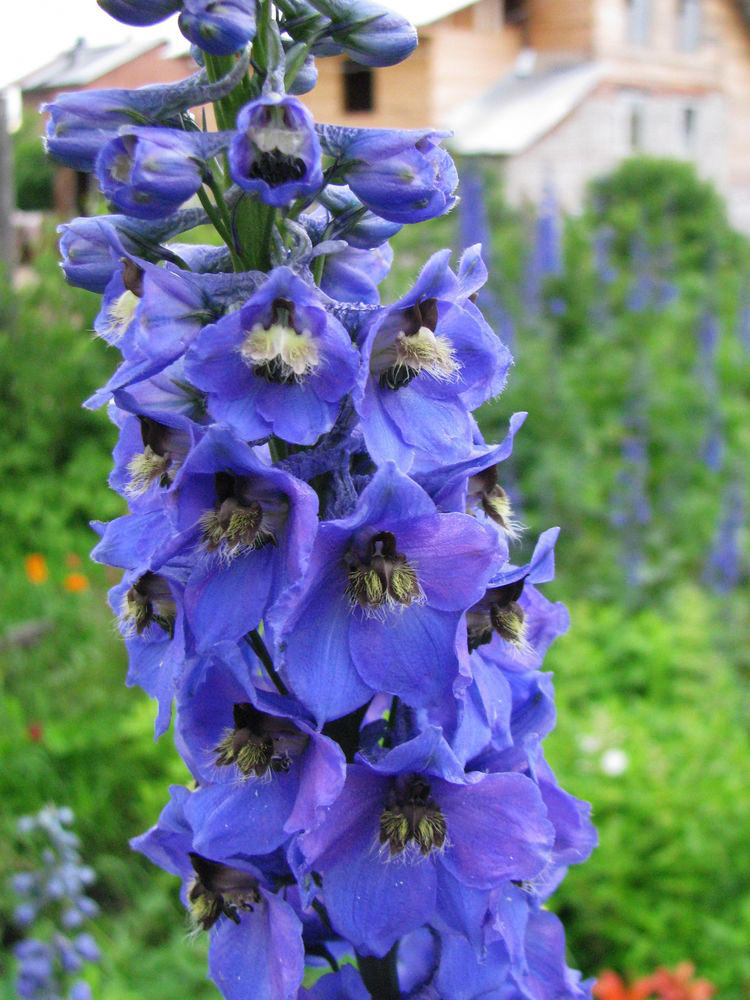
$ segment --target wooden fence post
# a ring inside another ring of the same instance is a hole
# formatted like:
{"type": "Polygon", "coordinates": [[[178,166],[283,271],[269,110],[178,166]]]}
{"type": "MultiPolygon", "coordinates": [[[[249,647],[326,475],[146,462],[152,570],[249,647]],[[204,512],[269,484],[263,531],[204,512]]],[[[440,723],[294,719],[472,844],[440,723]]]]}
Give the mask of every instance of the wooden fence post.
{"type": "Polygon", "coordinates": [[[9,132],[8,109],[6,92],[0,88],[0,325],[12,324],[13,315],[12,284],[16,258],[15,236],[13,218],[15,203],[12,161],[12,146],[9,132]]]}

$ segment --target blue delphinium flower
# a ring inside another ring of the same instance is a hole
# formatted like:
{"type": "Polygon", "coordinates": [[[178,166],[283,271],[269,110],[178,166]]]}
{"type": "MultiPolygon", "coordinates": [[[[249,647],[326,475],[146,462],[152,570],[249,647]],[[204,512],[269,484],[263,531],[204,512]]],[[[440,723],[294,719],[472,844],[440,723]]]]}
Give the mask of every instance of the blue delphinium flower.
{"type": "Polygon", "coordinates": [[[216,426],[207,432],[177,473],[172,493],[176,536],[165,539],[164,553],[154,555],[152,562],[156,570],[179,552],[190,557],[193,566],[185,585],[186,615],[200,651],[223,639],[238,639],[255,628],[287,588],[302,577],[316,533],[318,499],[310,487],[281,470],[265,464],[255,451],[227,430],[216,426]]]}
{"type": "Polygon", "coordinates": [[[435,912],[450,925],[464,907],[480,905],[485,892],[508,880],[531,878],[543,871],[555,835],[533,781],[515,773],[465,774],[437,729],[429,729],[373,760],[348,765],[345,788],[329,812],[326,822],[316,831],[302,836],[300,846],[308,864],[323,875],[323,898],[334,927],[360,950],[383,956],[399,937],[431,920],[435,912]],[[352,899],[352,880],[357,884],[357,895],[352,899]]]}
{"type": "Polygon", "coordinates": [[[232,177],[238,185],[271,206],[288,205],[293,199],[315,194],[322,185],[321,150],[311,114],[295,97],[270,93],[251,102],[242,109],[237,120],[237,131],[230,146],[229,159],[232,177]]]}
{"type": "Polygon", "coordinates": [[[194,850],[194,831],[187,814],[191,797],[187,789],[176,787],[155,828],[133,841],[133,846],[161,867],[183,879],[183,894],[196,928],[210,932],[209,968],[215,981],[228,1000],[246,1000],[251,991],[255,1000],[294,1000],[303,978],[304,957],[300,919],[281,893],[274,892],[274,876],[252,861],[238,857],[231,866],[204,857],[194,850]]]}
{"type": "MultiPolygon", "coordinates": [[[[534,223],[533,238],[525,272],[523,294],[525,308],[531,316],[538,315],[542,308],[545,283],[551,278],[559,276],[563,271],[562,238],[557,202],[554,190],[548,183],[545,187],[544,194],[534,223]]],[[[565,307],[560,299],[552,299],[549,303],[550,311],[554,314],[560,313],[565,307]]]]}
{"type": "Polygon", "coordinates": [[[78,837],[72,832],[73,814],[68,807],[45,806],[37,815],[23,817],[17,822],[18,831],[36,857],[38,867],[33,871],[16,874],[11,881],[11,889],[20,901],[14,914],[16,923],[27,933],[37,921],[44,938],[26,937],[14,948],[18,969],[15,983],[17,995],[25,1000],[43,1000],[64,995],[70,1000],[90,1000],[92,995],[88,983],[79,976],[85,964],[99,962],[99,949],[91,934],[80,929],[86,921],[98,913],[97,904],[87,896],[87,888],[95,879],[94,872],[80,861],[78,837]],[[50,924],[56,931],[49,937],[50,924]],[[73,937],[71,931],[79,931],[73,937]]]}
{"type": "Polygon", "coordinates": [[[311,444],[332,427],[343,397],[352,389],[360,358],[342,324],[326,311],[322,298],[287,267],[274,270],[255,294],[239,309],[204,329],[187,353],[185,373],[191,383],[206,394],[206,406],[213,419],[229,424],[244,440],[261,440],[273,434],[296,444],[311,444]]]}
{"type": "Polygon", "coordinates": [[[348,518],[321,524],[304,581],[291,611],[286,609],[282,630],[284,674],[294,692],[320,721],[338,717],[359,707],[381,690],[405,699],[409,704],[423,706],[450,697],[461,668],[460,629],[463,613],[481,597],[496,556],[490,533],[473,519],[460,513],[441,514],[425,492],[391,464],[382,466],[363,493],[354,512],[348,518]],[[316,671],[308,669],[311,660],[316,663],[316,671]]]}
{"type": "Polygon", "coordinates": [[[718,593],[727,594],[736,587],[742,575],[742,551],[741,538],[746,518],[746,505],[744,493],[740,483],[736,481],[725,491],[712,547],[703,574],[704,581],[718,593]]]}
{"type": "Polygon", "coordinates": [[[289,841],[291,835],[314,829],[325,817],[327,808],[338,798],[345,780],[345,758],[337,743],[317,731],[304,709],[292,700],[257,688],[250,679],[261,672],[252,668],[252,652],[235,653],[222,659],[201,660],[184,681],[177,706],[177,745],[200,786],[186,808],[196,832],[195,850],[218,861],[226,861],[237,853],[237,838],[241,838],[246,855],[268,854],[289,841]]]}
{"type": "MultiPolygon", "coordinates": [[[[527,563],[512,560],[520,529],[511,496],[510,454],[525,414],[516,414],[501,445],[485,443],[472,413],[503,389],[510,364],[507,313],[482,291],[488,273],[477,244],[451,270],[448,251],[433,255],[406,296],[382,304],[380,286],[394,258],[388,241],[405,225],[444,214],[456,204],[457,173],[440,131],[319,126],[295,96],[312,88],[319,55],[342,55],[371,67],[404,59],[417,41],[413,27],[372,0],[184,0],[147,5],[136,0],[100,0],[104,8],[127,23],[154,23],[175,12],[203,70],[178,85],[62,96],[50,106],[49,150],[77,169],[95,169],[104,192],[123,214],[70,222],[61,235],[66,276],[103,296],[94,331],[121,355],[118,370],[86,405],[104,405],[119,433],[110,484],[127,503],[127,512],[97,530],[94,558],[123,571],[109,598],[128,652],[127,680],[156,699],[156,736],[170,728],[196,786],[175,789],[157,824],[132,845],[183,882],[182,897],[196,930],[208,932],[210,975],[227,1000],[416,1000],[423,997],[584,1000],[591,989],[566,967],[561,926],[543,907],[570,865],[584,861],[596,842],[587,807],[559,787],[541,745],[556,721],[552,679],[541,670],[545,651],[568,626],[567,611],[542,593],[553,572],[556,529],[542,533],[527,563]],[[189,111],[211,101],[218,131],[206,131],[189,111]],[[190,243],[182,234],[209,223],[220,245],[190,243]],[[305,966],[332,969],[308,990],[302,987],[305,966]],[[201,208],[179,208],[195,194],[201,208]]],[[[96,950],[80,923],[88,913],[81,897],[62,919],[74,935],[27,949],[25,996],[56,961],[73,976],[96,950]]],[[[474,191],[472,243],[489,243],[480,190],[474,191]]],[[[35,882],[27,882],[18,922],[36,918],[35,882]]],[[[69,1000],[87,1000],[88,986],[78,978],[69,1000]]]]}
{"type": "Polygon", "coordinates": [[[464,254],[457,278],[448,266],[449,250],[434,255],[425,267],[412,290],[397,303],[375,314],[362,339],[363,362],[354,396],[368,450],[376,461],[394,460],[401,468],[424,467],[465,458],[471,450],[473,427],[469,412],[502,389],[510,363],[510,355],[493,333],[470,299],[487,277],[476,247],[464,254]]]}

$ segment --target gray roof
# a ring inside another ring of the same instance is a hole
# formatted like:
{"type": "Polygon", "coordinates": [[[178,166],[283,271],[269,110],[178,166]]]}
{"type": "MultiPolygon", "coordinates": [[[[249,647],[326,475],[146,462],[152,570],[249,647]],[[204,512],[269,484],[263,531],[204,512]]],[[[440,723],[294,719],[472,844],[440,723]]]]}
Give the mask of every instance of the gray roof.
{"type": "Polygon", "coordinates": [[[519,153],[533,145],[572,112],[596,86],[602,75],[602,67],[592,61],[523,71],[516,70],[501,77],[494,86],[477,98],[463,104],[441,123],[453,131],[451,147],[459,153],[472,154],[511,155],[519,153]]]}
{"type": "Polygon", "coordinates": [[[94,82],[103,76],[143,54],[164,44],[163,40],[149,40],[129,41],[108,45],[91,47],[81,38],[72,49],[62,53],[50,62],[19,80],[16,85],[24,92],[49,89],[56,90],[64,88],[84,86],[94,82]]]}
{"type": "Polygon", "coordinates": [[[444,18],[466,7],[475,5],[479,0],[383,0],[383,5],[401,14],[417,27],[428,25],[444,18]]]}

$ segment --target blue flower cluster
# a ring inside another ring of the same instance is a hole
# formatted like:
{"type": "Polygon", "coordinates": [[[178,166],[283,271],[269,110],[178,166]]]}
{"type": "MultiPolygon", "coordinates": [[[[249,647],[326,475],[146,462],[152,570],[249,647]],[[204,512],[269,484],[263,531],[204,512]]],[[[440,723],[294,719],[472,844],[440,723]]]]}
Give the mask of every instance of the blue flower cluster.
{"type": "Polygon", "coordinates": [[[31,852],[43,845],[35,870],[20,873],[11,878],[11,889],[19,901],[14,912],[15,924],[27,930],[37,923],[58,928],[51,937],[27,937],[14,947],[14,952],[18,961],[18,971],[15,984],[17,997],[27,1000],[92,1000],[91,986],[79,975],[85,964],[99,961],[99,950],[91,934],[81,929],[85,922],[98,913],[97,904],[87,896],[87,887],[96,879],[92,869],[82,864],[79,854],[79,838],[69,829],[73,821],[72,811],[66,807],[45,806],[38,814],[21,818],[16,825],[31,852]]]}
{"type": "Polygon", "coordinates": [[[196,784],[174,788],[158,823],[133,846],[183,881],[183,899],[195,926],[210,933],[210,975],[228,1000],[312,998],[586,998],[591,988],[566,967],[563,931],[544,904],[570,865],[586,859],[596,841],[587,806],[560,789],[541,751],[555,718],[550,676],[540,670],[548,644],[568,626],[566,612],[537,589],[552,577],[556,528],[541,535],[528,563],[514,565],[508,550],[518,531],[501,473],[525,414],[514,415],[502,445],[486,444],[471,413],[502,390],[512,358],[474,303],[488,275],[476,245],[452,268],[449,251],[434,254],[403,298],[381,305],[378,286],[391,267],[389,239],[404,225],[443,215],[456,203],[457,174],[440,132],[318,126],[297,96],[315,78],[313,58],[341,53],[366,65],[387,65],[407,56],[417,41],[412,27],[370,0],[98,1],[127,23],[148,23],[177,12],[205,67],[184,83],[134,91],[63,95],[49,106],[49,152],[71,166],[92,170],[118,213],[63,226],[63,267],[70,282],[104,294],[95,330],[123,356],[116,373],[88,405],[107,405],[120,434],[110,483],[129,503],[129,513],[99,528],[95,559],[125,571],[110,600],[129,653],[128,681],[158,700],[157,736],[174,723],[175,740],[196,784]],[[221,245],[175,243],[181,233],[210,220],[221,245]],[[188,110],[211,100],[217,131],[202,131],[188,110]],[[306,990],[305,967],[327,964],[332,971],[306,990]],[[359,971],[342,960],[356,954],[359,971]]]}

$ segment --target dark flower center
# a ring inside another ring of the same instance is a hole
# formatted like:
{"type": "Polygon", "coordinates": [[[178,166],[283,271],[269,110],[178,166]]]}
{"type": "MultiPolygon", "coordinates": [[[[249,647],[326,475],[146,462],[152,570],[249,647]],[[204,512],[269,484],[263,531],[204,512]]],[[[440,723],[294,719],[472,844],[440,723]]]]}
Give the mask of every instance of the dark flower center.
{"type": "Polygon", "coordinates": [[[221,550],[226,557],[231,558],[245,551],[256,550],[275,541],[275,536],[266,518],[264,509],[259,501],[248,496],[248,491],[241,477],[237,477],[230,473],[220,472],[215,474],[216,504],[214,509],[205,513],[201,519],[204,544],[209,551],[221,550]]]}
{"type": "Polygon", "coordinates": [[[460,367],[454,355],[452,346],[446,338],[435,334],[438,320],[437,299],[429,298],[403,310],[390,320],[396,322],[398,328],[395,336],[373,351],[372,362],[381,388],[396,390],[407,385],[420,374],[425,373],[439,380],[448,380],[456,377],[460,367]]]}
{"type": "Polygon", "coordinates": [[[250,178],[264,181],[270,186],[279,186],[285,183],[301,180],[305,176],[306,170],[305,162],[301,158],[288,155],[276,149],[267,152],[263,152],[253,160],[248,172],[250,178]]]}
{"type": "Polygon", "coordinates": [[[387,847],[391,857],[402,854],[409,844],[414,844],[423,856],[427,856],[434,850],[439,850],[444,846],[446,838],[446,825],[444,816],[438,805],[432,797],[429,783],[417,775],[412,775],[401,790],[395,788],[391,790],[386,806],[381,814],[379,824],[379,836],[380,844],[387,847]]]}
{"type": "Polygon", "coordinates": [[[171,591],[165,578],[149,571],[142,576],[126,593],[123,602],[122,619],[127,630],[132,630],[139,636],[152,624],[158,626],[173,639],[176,616],[176,606],[171,591]]]}
{"type": "Polygon", "coordinates": [[[241,911],[252,912],[262,899],[259,889],[259,881],[249,874],[219,863],[208,860],[192,851],[189,856],[196,874],[190,885],[188,892],[188,899],[192,916],[196,925],[204,930],[209,930],[223,914],[239,925],[241,911]]]}
{"type": "Polygon", "coordinates": [[[505,490],[498,484],[497,466],[493,466],[470,477],[469,482],[469,498],[483,510],[484,514],[496,523],[512,538],[516,538],[520,532],[521,526],[514,518],[511,502],[505,490]]]}
{"type": "Polygon", "coordinates": [[[247,174],[252,179],[262,180],[270,186],[279,186],[285,183],[302,180],[306,174],[307,168],[305,161],[298,155],[304,142],[304,131],[296,127],[286,108],[282,107],[267,107],[261,112],[250,133],[249,138],[254,148],[254,155],[247,174]]]}
{"type": "Polygon", "coordinates": [[[310,738],[290,721],[261,712],[249,703],[238,703],[233,706],[234,728],[226,731],[223,738],[215,748],[217,767],[236,765],[243,775],[261,777],[271,771],[284,774],[290,770],[293,759],[304,753],[310,738]]]}
{"type": "Polygon", "coordinates": [[[498,634],[504,640],[522,648],[525,642],[525,618],[523,608],[517,603],[523,591],[525,578],[514,582],[488,590],[484,598],[467,613],[468,646],[470,651],[491,642],[494,634],[498,634]]]}
{"type": "Polygon", "coordinates": [[[391,532],[383,531],[370,538],[365,556],[361,558],[355,553],[350,553],[348,579],[346,591],[352,603],[368,609],[399,605],[407,607],[423,598],[416,572],[409,564],[405,555],[397,550],[396,536],[391,532]]]}
{"type": "Polygon", "coordinates": [[[139,416],[144,451],[133,456],[128,465],[130,476],[127,492],[131,495],[137,496],[143,494],[152,484],[157,482],[161,488],[169,488],[174,478],[174,455],[172,449],[174,430],[148,417],[139,416]]]}
{"type": "Polygon", "coordinates": [[[122,259],[123,266],[122,275],[123,284],[127,290],[140,299],[143,295],[143,284],[144,270],[131,259],[126,257],[122,259]]]}

